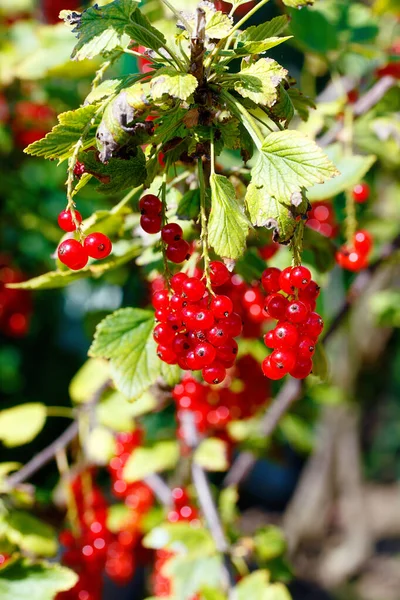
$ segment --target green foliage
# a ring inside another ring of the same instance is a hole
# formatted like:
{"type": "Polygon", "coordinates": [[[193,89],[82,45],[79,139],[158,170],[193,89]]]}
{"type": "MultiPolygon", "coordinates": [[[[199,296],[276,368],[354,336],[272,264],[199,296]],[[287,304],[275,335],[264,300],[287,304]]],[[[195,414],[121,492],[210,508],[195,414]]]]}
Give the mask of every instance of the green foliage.
{"type": "Polygon", "coordinates": [[[249,98],[257,104],[261,104],[267,106],[271,106],[276,102],[278,91],[278,86],[288,72],[275,61],[269,58],[262,58],[257,61],[243,66],[240,72],[233,77],[237,80],[234,85],[234,89],[245,98],[249,98]]]}
{"type": "Polygon", "coordinates": [[[212,174],[210,180],[212,203],[212,209],[210,215],[209,222],[208,241],[218,255],[232,259],[239,258],[243,253],[248,232],[249,226],[248,220],[238,203],[235,197],[235,191],[233,185],[225,176],[212,174]]]}
{"type": "Polygon", "coordinates": [[[258,562],[262,564],[280,556],[286,551],[286,543],[282,531],[278,527],[270,525],[258,530],[255,534],[253,539],[255,548],[255,552],[258,562]]]}
{"type": "Polygon", "coordinates": [[[31,555],[37,555],[45,557],[50,557],[56,554],[58,545],[55,530],[29,513],[22,511],[14,510],[0,519],[0,528],[8,541],[17,546],[23,551],[31,555]]]}
{"type": "Polygon", "coordinates": [[[262,23],[258,25],[249,27],[243,31],[238,36],[238,43],[253,42],[262,41],[269,38],[277,36],[285,30],[289,22],[289,19],[287,15],[282,15],[272,19],[272,20],[262,23]]]}
{"type": "Polygon", "coordinates": [[[283,434],[285,439],[292,445],[294,449],[301,453],[309,453],[312,451],[314,444],[314,435],[309,423],[297,415],[293,414],[286,414],[280,422],[279,428],[283,434]]]}
{"type": "Polygon", "coordinates": [[[178,555],[168,560],[161,571],[167,576],[171,577],[173,589],[173,598],[177,600],[189,600],[204,586],[218,587],[221,583],[222,567],[222,557],[217,555],[211,556],[203,556],[196,558],[187,557],[187,556],[178,555]]]}
{"type": "Polygon", "coordinates": [[[177,441],[171,440],[160,442],[151,447],[139,447],[133,451],[124,468],[123,475],[124,479],[128,482],[132,482],[139,481],[152,474],[163,471],[173,469],[176,465],[179,458],[179,445],[177,441]]]}
{"type": "Polygon", "coordinates": [[[164,95],[168,95],[174,98],[178,98],[182,100],[187,100],[193,93],[196,90],[198,83],[195,77],[190,74],[183,74],[171,68],[165,68],[158,71],[156,76],[151,80],[151,93],[154,100],[161,99],[164,95]]]}
{"type": "Polygon", "coordinates": [[[400,292],[397,290],[385,290],[373,295],[370,300],[370,305],[372,313],[375,318],[377,323],[379,326],[400,327],[400,292]]]}
{"type": "Polygon", "coordinates": [[[0,411],[0,439],[6,447],[14,447],[28,443],[34,439],[42,429],[46,420],[46,407],[40,403],[27,403],[0,411]]]}
{"type": "Polygon", "coordinates": [[[147,548],[158,549],[164,548],[173,552],[182,553],[189,558],[195,558],[205,556],[212,556],[215,552],[215,545],[211,535],[207,530],[201,527],[193,527],[187,522],[180,522],[176,523],[167,523],[156,527],[146,535],[143,541],[143,545],[147,548]]]}
{"type": "Polygon", "coordinates": [[[193,460],[207,471],[225,471],[229,467],[228,456],[228,450],[226,442],[220,439],[211,437],[202,441],[194,453],[193,460]]]}
{"type": "Polygon", "coordinates": [[[147,175],[145,157],[141,148],[137,148],[135,155],[126,159],[110,158],[107,163],[103,163],[97,159],[97,153],[93,151],[81,153],[78,160],[85,165],[86,171],[96,177],[99,181],[101,185],[96,189],[103,193],[115,193],[130,188],[139,186],[145,182],[147,175]]]}
{"type": "Polygon", "coordinates": [[[58,592],[66,591],[72,588],[78,580],[78,576],[71,570],[56,564],[51,564],[44,562],[34,562],[27,558],[20,558],[3,567],[0,571],[0,597],[4,600],[24,600],[28,597],[32,600],[53,600],[58,592]]]}

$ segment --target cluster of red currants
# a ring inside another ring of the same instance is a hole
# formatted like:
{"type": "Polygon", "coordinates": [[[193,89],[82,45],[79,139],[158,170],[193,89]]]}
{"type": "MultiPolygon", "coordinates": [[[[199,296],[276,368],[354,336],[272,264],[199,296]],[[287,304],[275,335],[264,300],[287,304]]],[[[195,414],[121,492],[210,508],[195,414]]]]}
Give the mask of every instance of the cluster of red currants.
{"type": "Polygon", "coordinates": [[[300,379],[307,377],[312,371],[312,358],[314,354],[317,340],[323,329],[323,321],[319,314],[315,312],[316,300],[319,294],[319,287],[311,278],[311,272],[304,266],[286,267],[283,271],[272,267],[265,270],[262,276],[262,285],[267,293],[266,304],[265,308],[270,317],[278,320],[277,326],[263,337],[267,347],[274,351],[263,360],[262,367],[264,374],[271,379],[275,380],[280,379],[288,373],[293,377],[300,379]]]}
{"type": "MultiPolygon", "coordinates": [[[[95,232],[88,235],[84,238],[83,243],[73,238],[65,240],[58,246],[58,257],[61,262],[72,270],[79,270],[85,267],[90,257],[96,259],[104,259],[111,253],[112,247],[111,241],[106,234],[95,232]]],[[[59,214],[58,219],[58,224],[63,231],[68,232],[76,231],[82,221],[82,216],[76,209],[73,215],[70,209],[66,209],[59,214]]]]}
{"type": "Polygon", "coordinates": [[[11,259],[8,255],[4,254],[0,255],[0,331],[6,335],[13,337],[22,337],[28,332],[32,311],[32,302],[31,293],[27,290],[7,288],[7,284],[11,284],[21,282],[24,278],[22,273],[12,264],[11,259]]]}
{"type": "MultiPolygon", "coordinates": [[[[184,521],[188,522],[194,526],[199,525],[198,512],[196,508],[191,504],[188,492],[183,488],[177,487],[172,490],[172,495],[174,504],[173,508],[169,511],[167,518],[169,522],[174,523],[184,521]]],[[[170,580],[162,572],[165,563],[174,556],[173,552],[166,550],[156,550],[154,566],[151,580],[153,592],[157,598],[162,597],[171,597],[172,593],[172,588],[170,580]]],[[[197,596],[193,596],[190,600],[197,600],[197,596]]]]}
{"type": "Polygon", "coordinates": [[[323,201],[312,202],[312,207],[308,214],[308,219],[306,225],[310,228],[316,231],[322,235],[331,239],[334,239],[338,233],[339,229],[331,202],[323,201]]]}
{"type": "Polygon", "coordinates": [[[172,262],[178,264],[182,262],[190,257],[190,244],[182,238],[183,232],[179,224],[174,223],[166,224],[162,227],[162,204],[159,198],[152,194],[147,194],[140,199],[139,208],[141,213],[140,224],[143,230],[147,233],[152,234],[158,234],[161,230],[161,236],[162,240],[166,245],[166,257],[172,262]]]}
{"type": "MultiPolygon", "coordinates": [[[[201,369],[204,380],[211,384],[219,384],[226,378],[226,369],[234,365],[239,347],[234,339],[242,332],[242,321],[239,315],[233,311],[232,299],[224,295],[211,296],[200,276],[189,277],[181,272],[172,277],[170,283],[173,292],[172,296],[166,288],[153,294],[152,302],[155,309],[155,317],[158,322],[154,330],[154,338],[157,343],[157,355],[168,364],[178,364],[182,369],[195,371],[201,369]]],[[[216,261],[210,264],[211,283],[215,288],[229,280],[229,272],[223,263],[216,261]]]]}
{"type": "Polygon", "coordinates": [[[373,239],[370,233],[365,230],[358,230],[354,235],[353,242],[349,245],[344,245],[339,248],[336,254],[335,258],[338,265],[343,268],[355,272],[357,272],[368,266],[368,258],[373,245],[373,239]]]}

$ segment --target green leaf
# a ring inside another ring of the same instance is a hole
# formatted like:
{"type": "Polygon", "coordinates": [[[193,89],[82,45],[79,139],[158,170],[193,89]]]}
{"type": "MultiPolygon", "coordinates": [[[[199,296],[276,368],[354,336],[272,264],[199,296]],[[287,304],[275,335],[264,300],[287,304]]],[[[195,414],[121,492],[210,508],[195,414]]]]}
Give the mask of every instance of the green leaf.
{"type": "Polygon", "coordinates": [[[106,317],[97,327],[94,339],[89,351],[90,357],[110,358],[110,374],[117,388],[130,399],[138,398],[142,394],[157,380],[161,372],[161,362],[156,353],[156,344],[153,339],[154,317],[153,312],[135,308],[123,308],[106,317]]]}
{"type": "Polygon", "coordinates": [[[143,414],[150,412],[156,408],[157,404],[156,400],[150,391],[145,391],[143,395],[133,402],[129,402],[124,395],[117,391],[113,391],[105,395],[97,406],[96,412],[99,423],[104,426],[115,431],[132,431],[134,428],[134,418],[143,414]]]}
{"type": "Polygon", "coordinates": [[[273,583],[268,587],[264,593],[262,600],[293,600],[287,588],[281,583],[273,583]]]}
{"type": "Polygon", "coordinates": [[[23,551],[32,554],[47,557],[56,555],[58,545],[55,530],[29,513],[22,511],[13,511],[6,517],[5,530],[5,535],[10,542],[16,545],[23,551]]]}
{"type": "MultiPolygon", "coordinates": [[[[317,9],[307,9],[290,11],[291,22],[290,23],[290,33],[292,33],[297,43],[304,49],[317,53],[325,58],[325,56],[329,51],[337,49],[341,38],[337,34],[337,30],[335,24],[331,22],[325,14],[317,9]]],[[[337,23],[337,27],[343,28],[343,23],[337,23]]]]}
{"type": "Polygon", "coordinates": [[[192,75],[179,72],[171,68],[165,68],[158,72],[157,76],[153,77],[151,81],[151,94],[154,100],[161,99],[165,94],[185,101],[190,95],[191,96],[197,87],[198,83],[196,78],[192,75]]]}
{"type": "Polygon", "coordinates": [[[321,343],[317,343],[315,353],[313,357],[313,364],[312,375],[318,377],[321,382],[326,382],[329,377],[329,366],[327,357],[323,346],[321,343]]]}
{"type": "Polygon", "coordinates": [[[268,134],[265,139],[255,166],[252,171],[252,183],[265,194],[271,195],[281,202],[290,205],[293,199],[293,194],[297,195],[315,183],[321,183],[335,176],[339,173],[334,165],[316,143],[297,131],[277,131],[268,134]]]}
{"type": "Polygon", "coordinates": [[[376,293],[370,298],[370,308],[373,316],[376,320],[377,324],[382,327],[400,327],[400,290],[384,290],[376,293]]]}
{"type": "Polygon", "coordinates": [[[232,20],[225,12],[217,11],[210,14],[212,15],[207,19],[206,26],[206,34],[209,38],[214,39],[223,39],[229,35],[231,31],[233,26],[232,20]]]}
{"type": "Polygon", "coordinates": [[[108,529],[113,533],[117,533],[122,530],[124,530],[132,519],[132,509],[125,504],[117,503],[118,504],[113,504],[108,507],[106,524],[108,529]]]}
{"type": "Polygon", "coordinates": [[[106,466],[115,454],[115,443],[114,436],[108,428],[101,426],[97,426],[92,429],[86,437],[86,454],[89,461],[95,465],[106,466]]]}
{"type": "Polygon", "coordinates": [[[287,70],[280,66],[277,62],[270,58],[262,58],[257,61],[246,66],[234,77],[239,79],[234,84],[235,90],[244,97],[252,99],[255,103],[267,106],[273,106],[277,99],[278,93],[277,89],[280,83],[287,74],[287,70]]]}
{"type": "Polygon", "coordinates": [[[46,408],[44,404],[38,403],[27,403],[0,411],[0,439],[6,447],[14,447],[28,443],[34,439],[42,429],[46,420],[46,408]]]}
{"type": "Polygon", "coordinates": [[[85,97],[84,105],[93,104],[97,103],[105,99],[115,95],[118,92],[125,80],[125,78],[119,78],[115,79],[111,79],[107,80],[101,82],[97,87],[93,88],[86,98],[85,97]]]}
{"type": "Polygon", "coordinates": [[[179,202],[176,213],[180,219],[193,219],[197,220],[200,210],[200,196],[199,189],[197,188],[193,190],[190,190],[184,194],[179,202]]]}
{"type": "Polygon", "coordinates": [[[243,44],[234,49],[235,54],[238,56],[245,56],[249,54],[261,54],[272,48],[277,46],[285,42],[294,36],[287,36],[285,37],[273,37],[267,38],[263,40],[257,41],[250,41],[243,44]]]}
{"type": "Polygon", "coordinates": [[[312,429],[309,423],[297,415],[291,414],[286,414],[280,422],[279,427],[285,438],[294,449],[302,453],[309,453],[312,451],[314,444],[314,437],[312,429]]]}
{"type": "Polygon", "coordinates": [[[344,191],[351,188],[364,178],[376,160],[376,156],[372,155],[352,155],[350,156],[344,155],[342,147],[339,143],[326,148],[326,154],[335,165],[340,173],[337,177],[322,184],[316,185],[308,190],[308,196],[309,200],[323,200],[331,198],[344,191]]]}
{"type": "Polygon", "coordinates": [[[159,30],[152,26],[148,18],[137,8],[132,14],[130,18],[130,21],[126,28],[126,32],[130,37],[133,40],[142,45],[155,51],[166,45],[166,40],[163,34],[159,30]]]}
{"type": "Polygon", "coordinates": [[[265,22],[259,25],[249,27],[243,31],[238,36],[238,42],[248,42],[261,41],[271,37],[278,36],[287,26],[289,22],[289,17],[286,15],[282,15],[274,18],[270,21],[265,22]]]}
{"type": "Polygon", "coordinates": [[[109,380],[108,363],[104,360],[91,358],[86,361],[74,376],[69,385],[69,394],[72,401],[78,404],[90,401],[94,394],[109,380]]]}
{"type": "Polygon", "coordinates": [[[295,8],[300,8],[306,6],[313,5],[315,1],[316,0],[283,0],[283,3],[287,6],[295,8]]]}
{"type": "Polygon", "coordinates": [[[186,556],[177,555],[164,564],[162,571],[163,575],[171,578],[172,584],[173,596],[174,600],[189,600],[205,585],[217,588],[221,586],[222,570],[222,556],[205,556],[194,559],[186,556]]]}
{"type": "Polygon", "coordinates": [[[28,598],[31,600],[54,600],[57,593],[71,589],[75,585],[78,580],[78,575],[70,569],[61,566],[57,564],[51,564],[44,562],[34,562],[26,558],[21,558],[0,569],[0,596],[2,600],[25,600],[28,598]]]}
{"type": "Polygon", "coordinates": [[[256,531],[253,539],[255,546],[255,551],[258,561],[267,562],[283,554],[286,550],[286,542],[282,530],[275,526],[270,525],[256,531]]]}
{"type": "Polygon", "coordinates": [[[222,592],[214,588],[210,588],[209,586],[205,587],[201,588],[200,596],[201,600],[226,600],[226,595],[222,592]]]}
{"type": "Polygon", "coordinates": [[[219,256],[234,259],[238,258],[244,253],[249,226],[249,222],[236,199],[233,185],[225,176],[212,174],[210,178],[212,205],[209,221],[208,239],[210,244],[219,256]]]}
{"type": "Polygon", "coordinates": [[[196,463],[208,471],[226,471],[229,466],[228,455],[227,457],[228,451],[227,444],[225,441],[218,438],[208,438],[203,440],[195,451],[193,459],[196,463]]]}
{"type": "Polygon", "coordinates": [[[216,551],[214,542],[208,530],[201,527],[194,527],[186,522],[179,522],[175,523],[166,523],[156,527],[149,532],[142,541],[145,548],[160,549],[164,548],[174,552],[183,553],[191,558],[212,555],[216,551]]]}
{"type": "Polygon", "coordinates": [[[296,88],[290,88],[286,91],[293,105],[299,116],[303,121],[307,121],[309,116],[309,109],[315,109],[316,107],[315,103],[307,96],[303,94],[296,88]]]}
{"type": "Polygon", "coordinates": [[[279,87],[278,95],[278,99],[272,108],[272,112],[279,120],[284,122],[286,126],[290,123],[294,115],[294,106],[288,93],[285,89],[282,84],[279,87]]]}
{"type": "Polygon", "coordinates": [[[101,185],[96,189],[103,193],[115,193],[124,190],[128,188],[137,187],[145,182],[147,176],[145,155],[138,146],[136,156],[126,159],[110,158],[105,164],[98,160],[98,153],[94,151],[87,152],[79,154],[79,161],[83,163],[87,172],[91,174],[99,180],[101,185]]]}
{"type": "Polygon", "coordinates": [[[266,589],[269,584],[269,572],[264,570],[258,570],[243,578],[238,584],[235,589],[237,600],[264,600],[264,594],[266,589]]]}
{"type": "MultiPolygon", "coordinates": [[[[75,110],[62,113],[58,116],[59,124],[54,127],[45,137],[29,145],[23,152],[31,155],[43,157],[47,159],[54,159],[59,158],[59,164],[71,156],[77,143],[81,137],[84,129],[88,124],[95,117],[98,107],[92,105],[88,105],[75,110]]],[[[99,117],[91,126],[81,148],[85,149],[95,144],[95,137],[98,123],[100,119],[99,117]]]]}
{"type": "Polygon", "coordinates": [[[159,442],[152,447],[139,447],[133,451],[124,468],[123,475],[124,479],[128,482],[140,481],[152,474],[167,470],[173,469],[176,465],[179,458],[179,445],[177,441],[173,440],[159,442]]]}
{"type": "MultiPolygon", "coordinates": [[[[118,47],[126,47],[130,40],[129,36],[125,31],[130,20],[132,14],[136,9],[135,3],[130,0],[114,0],[114,1],[102,7],[95,5],[82,12],[80,19],[77,25],[73,30],[79,40],[72,53],[72,58],[76,60],[89,59],[93,58],[99,54],[110,52],[118,47]]],[[[61,15],[68,24],[70,17],[77,15],[75,11],[62,11],[61,15]]]]}
{"type": "Polygon", "coordinates": [[[219,498],[219,511],[221,518],[223,524],[227,525],[231,525],[236,519],[238,515],[238,511],[237,506],[239,498],[237,487],[233,486],[229,486],[221,491],[219,498]]]}

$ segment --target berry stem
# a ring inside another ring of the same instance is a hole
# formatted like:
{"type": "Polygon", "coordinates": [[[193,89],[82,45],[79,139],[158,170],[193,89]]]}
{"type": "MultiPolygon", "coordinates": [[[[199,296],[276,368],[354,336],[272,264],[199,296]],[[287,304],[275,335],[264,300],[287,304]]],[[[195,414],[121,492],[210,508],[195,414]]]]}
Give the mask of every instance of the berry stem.
{"type": "MultiPolygon", "coordinates": [[[[208,225],[206,209],[206,193],[203,163],[201,157],[198,160],[198,177],[199,181],[200,203],[201,231],[200,237],[202,246],[202,257],[204,261],[204,270],[206,281],[206,288],[213,297],[215,295],[212,288],[210,273],[210,259],[208,249],[208,225]]],[[[213,171],[213,161],[211,161],[211,168],[213,171]]],[[[211,148],[213,148],[213,143],[211,143],[211,148]]],[[[213,155],[213,150],[211,150],[211,151],[213,155]]]]}
{"type": "Polygon", "coordinates": [[[78,515],[78,510],[74,494],[71,483],[71,478],[67,456],[65,447],[58,450],[55,455],[55,459],[62,483],[65,489],[67,509],[67,517],[73,533],[75,537],[79,537],[81,532],[78,515]]]}
{"type": "Polygon", "coordinates": [[[291,250],[293,255],[292,264],[293,267],[301,266],[301,257],[303,249],[303,243],[304,229],[305,223],[302,219],[297,226],[291,242],[291,250]]]}
{"type": "MultiPolygon", "coordinates": [[[[168,165],[167,165],[164,174],[163,172],[162,184],[160,189],[162,205],[162,227],[168,222],[166,212],[167,214],[166,191],[166,185],[168,165]]],[[[161,241],[162,249],[163,260],[164,270],[164,274],[169,291],[171,291],[170,284],[171,273],[169,267],[166,252],[166,244],[161,241]]]]}
{"type": "Polygon", "coordinates": [[[345,193],[346,201],[346,215],[345,222],[346,240],[348,247],[352,247],[355,233],[357,228],[356,208],[354,198],[351,189],[347,189],[345,193]]]}

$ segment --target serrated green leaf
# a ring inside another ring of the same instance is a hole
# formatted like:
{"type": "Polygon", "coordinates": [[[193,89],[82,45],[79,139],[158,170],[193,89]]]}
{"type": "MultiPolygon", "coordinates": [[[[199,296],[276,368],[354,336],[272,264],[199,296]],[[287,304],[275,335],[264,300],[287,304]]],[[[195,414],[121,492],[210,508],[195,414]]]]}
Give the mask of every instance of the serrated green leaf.
{"type": "Polygon", "coordinates": [[[238,258],[242,255],[244,251],[249,227],[249,223],[244,213],[236,200],[234,188],[232,184],[225,176],[212,174],[210,180],[212,203],[211,211],[209,219],[209,242],[219,256],[234,259],[238,258]]]}
{"type": "Polygon", "coordinates": [[[316,143],[299,132],[298,131],[285,131],[273,132],[267,135],[262,146],[255,166],[252,171],[252,184],[258,189],[262,190],[264,194],[272,196],[281,202],[291,205],[292,195],[301,193],[303,188],[308,188],[316,183],[321,183],[339,174],[335,166],[316,143]]]}
{"type": "MultiPolygon", "coordinates": [[[[92,119],[94,119],[97,111],[99,111],[98,107],[92,105],[88,105],[75,110],[62,113],[58,116],[59,124],[54,127],[45,137],[29,145],[24,152],[33,156],[39,156],[48,159],[54,159],[59,158],[59,164],[71,156],[77,143],[81,137],[84,129],[92,119]]],[[[83,141],[83,150],[95,144],[95,137],[98,123],[100,120],[100,115],[90,128],[87,135],[83,141]]]]}
{"type": "Polygon", "coordinates": [[[106,360],[95,358],[89,358],[83,365],[74,376],[69,385],[69,394],[72,401],[78,404],[84,403],[90,401],[93,396],[109,379],[108,364],[106,360]]]}
{"type": "Polygon", "coordinates": [[[169,365],[161,361],[161,375],[164,381],[169,387],[173,388],[180,381],[181,377],[181,370],[178,365],[169,365]]]}
{"type": "Polygon", "coordinates": [[[274,18],[270,21],[265,22],[259,25],[249,27],[240,33],[238,37],[238,42],[246,42],[261,41],[268,38],[278,36],[287,26],[289,22],[289,17],[286,15],[282,15],[274,18]]]}
{"type": "Polygon", "coordinates": [[[126,78],[119,78],[115,79],[111,79],[103,81],[89,93],[85,100],[84,105],[94,104],[103,100],[111,96],[115,95],[123,83],[126,78]]]}
{"type": "Polygon", "coordinates": [[[323,200],[331,198],[344,191],[351,188],[364,178],[376,160],[376,156],[372,155],[354,155],[348,156],[344,154],[340,144],[335,144],[325,149],[326,153],[335,165],[340,173],[337,177],[322,184],[316,185],[309,189],[307,195],[310,200],[323,200]]]}
{"type": "Polygon", "coordinates": [[[179,522],[175,523],[167,523],[156,527],[147,534],[143,541],[144,547],[155,549],[167,549],[175,552],[182,553],[191,557],[211,555],[216,551],[214,542],[208,530],[201,527],[193,527],[189,522],[179,522]]]}
{"type": "Polygon", "coordinates": [[[23,551],[32,554],[46,557],[55,556],[58,545],[55,530],[51,527],[27,512],[13,510],[7,517],[5,521],[5,534],[8,540],[17,546],[23,551]]]}
{"type": "Polygon", "coordinates": [[[151,80],[151,94],[154,100],[161,99],[164,94],[183,100],[186,100],[195,90],[198,84],[197,79],[192,75],[179,72],[169,68],[165,68],[151,80]]]}
{"type": "Polygon", "coordinates": [[[315,109],[316,107],[315,103],[307,96],[303,94],[296,88],[290,88],[286,91],[293,105],[299,116],[303,121],[307,121],[309,116],[309,109],[315,109]]]}
{"type": "Polygon", "coordinates": [[[200,196],[199,189],[197,188],[193,190],[190,190],[184,194],[179,202],[176,213],[180,219],[197,219],[199,215],[200,211],[200,196]]]}
{"type": "Polygon", "coordinates": [[[151,447],[140,447],[134,450],[128,460],[124,468],[123,475],[124,479],[128,482],[134,482],[143,480],[146,477],[155,473],[172,469],[175,467],[179,458],[179,445],[177,441],[173,440],[169,440],[160,442],[151,447]]]}
{"type": "Polygon", "coordinates": [[[246,66],[235,76],[236,81],[234,85],[235,90],[245,98],[251,98],[255,103],[271,107],[276,102],[278,93],[277,89],[280,83],[287,74],[287,70],[280,66],[277,62],[270,58],[262,58],[257,61],[246,66]]]}
{"type": "Polygon", "coordinates": [[[31,600],[54,600],[57,593],[71,589],[75,585],[78,580],[78,575],[70,569],[61,566],[57,564],[51,564],[44,562],[34,562],[26,558],[20,558],[7,565],[0,570],[0,596],[2,600],[25,600],[28,598],[31,600]]]}
{"type": "Polygon", "coordinates": [[[206,34],[209,38],[214,39],[223,39],[229,35],[231,31],[233,26],[232,19],[225,13],[220,11],[216,11],[207,19],[206,26],[206,34]]]}
{"type": "Polygon", "coordinates": [[[163,34],[156,28],[152,26],[148,18],[137,8],[132,14],[128,26],[127,24],[126,32],[130,37],[133,40],[147,48],[154,50],[157,50],[166,45],[166,40],[163,34]]]}
{"type": "Polygon", "coordinates": [[[257,41],[252,41],[246,42],[234,49],[235,54],[238,56],[246,56],[250,54],[261,54],[272,48],[277,46],[281,44],[292,38],[294,36],[286,36],[284,37],[271,37],[263,40],[257,41]]]}
{"type": "Polygon", "coordinates": [[[240,148],[240,142],[239,123],[237,119],[231,119],[226,122],[220,123],[218,126],[218,130],[220,131],[222,140],[222,145],[223,149],[236,149],[240,148]]]}
{"type": "Polygon", "coordinates": [[[42,429],[46,420],[46,408],[44,404],[38,403],[27,403],[0,411],[0,439],[6,447],[14,447],[28,443],[34,439],[42,429]]]}
{"type": "Polygon", "coordinates": [[[267,562],[283,554],[286,550],[286,542],[282,530],[275,526],[270,525],[256,531],[253,539],[255,546],[255,551],[258,561],[267,562]]]}
{"type": "Polygon", "coordinates": [[[264,600],[264,594],[269,584],[269,572],[264,570],[258,570],[243,578],[235,588],[237,600],[258,600],[264,600]]]}
{"type": "MultiPolygon", "coordinates": [[[[129,35],[125,32],[132,14],[136,9],[136,4],[131,0],[114,0],[113,2],[101,7],[95,5],[83,11],[77,25],[73,30],[77,37],[78,41],[72,53],[72,58],[76,60],[91,59],[100,54],[110,52],[118,47],[125,47],[130,41],[129,35]]],[[[62,11],[61,16],[67,21],[72,14],[76,15],[75,11],[62,11]]]]}
{"type": "Polygon", "coordinates": [[[137,148],[137,155],[128,159],[110,158],[105,164],[98,160],[96,152],[92,151],[79,154],[79,161],[83,163],[87,172],[91,174],[98,179],[101,185],[97,187],[97,190],[103,193],[114,193],[143,184],[147,176],[145,156],[141,148],[137,148]]]}
{"type": "Polygon", "coordinates": [[[225,471],[229,467],[227,442],[218,438],[207,438],[201,442],[195,451],[193,458],[196,463],[208,471],[225,471]]]}
{"type": "Polygon", "coordinates": [[[156,353],[156,345],[153,339],[154,316],[153,312],[134,308],[123,308],[108,316],[97,326],[94,340],[89,351],[89,356],[110,359],[110,374],[116,386],[124,395],[133,400],[142,394],[157,380],[161,372],[161,362],[156,353]]]}
{"type": "Polygon", "coordinates": [[[177,555],[165,563],[162,569],[162,574],[167,577],[171,578],[173,595],[174,600],[189,600],[205,585],[218,588],[221,584],[222,574],[222,556],[216,556],[200,557],[195,559],[185,556],[177,555]]]}

